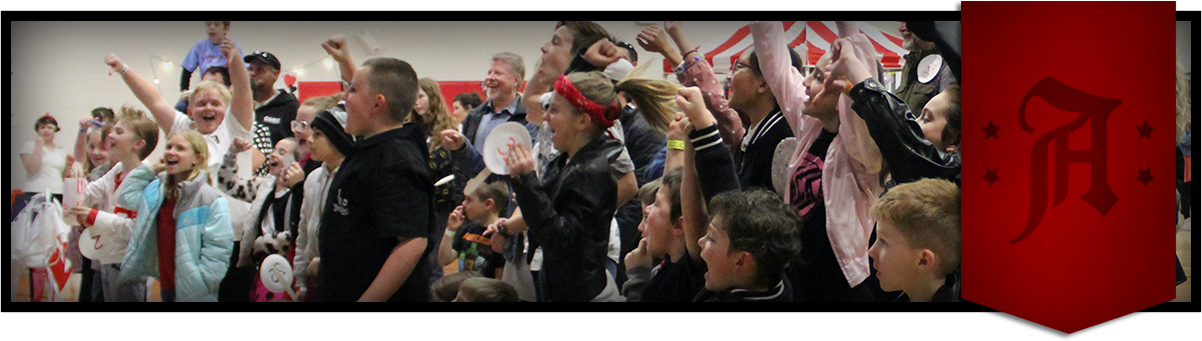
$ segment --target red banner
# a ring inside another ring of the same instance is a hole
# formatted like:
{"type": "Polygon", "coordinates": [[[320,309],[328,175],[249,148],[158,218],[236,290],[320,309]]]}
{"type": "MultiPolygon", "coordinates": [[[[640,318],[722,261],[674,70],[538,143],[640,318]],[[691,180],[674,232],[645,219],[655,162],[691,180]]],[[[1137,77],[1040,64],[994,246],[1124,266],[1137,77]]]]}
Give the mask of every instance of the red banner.
{"type": "Polygon", "coordinates": [[[963,50],[967,61],[963,70],[963,163],[962,298],[1065,332],[1071,333],[1175,298],[1174,253],[1174,107],[1175,6],[1173,2],[963,2],[962,7],[963,50]]]}

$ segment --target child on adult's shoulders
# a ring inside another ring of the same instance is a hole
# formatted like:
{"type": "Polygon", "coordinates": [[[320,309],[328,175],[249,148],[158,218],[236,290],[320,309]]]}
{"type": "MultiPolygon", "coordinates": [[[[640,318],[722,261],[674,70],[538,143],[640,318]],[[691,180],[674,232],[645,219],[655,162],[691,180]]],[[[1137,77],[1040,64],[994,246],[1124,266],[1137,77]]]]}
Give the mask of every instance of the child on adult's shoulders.
{"type": "Polygon", "coordinates": [[[889,292],[904,291],[896,302],[959,302],[960,190],[953,182],[936,179],[924,179],[920,181],[898,185],[881,197],[871,209],[871,214],[877,221],[877,239],[869,251],[882,290],[889,292]]]}

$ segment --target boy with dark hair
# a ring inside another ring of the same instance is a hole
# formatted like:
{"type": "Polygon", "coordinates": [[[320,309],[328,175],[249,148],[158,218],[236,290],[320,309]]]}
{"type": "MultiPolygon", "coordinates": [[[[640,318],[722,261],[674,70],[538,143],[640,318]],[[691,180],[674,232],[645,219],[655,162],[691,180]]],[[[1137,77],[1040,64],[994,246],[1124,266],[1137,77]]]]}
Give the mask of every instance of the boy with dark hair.
{"type": "Polygon", "coordinates": [[[960,189],[952,182],[936,179],[924,179],[915,182],[898,185],[881,197],[871,209],[872,216],[878,220],[876,241],[869,251],[869,255],[873,260],[882,291],[903,291],[897,302],[959,302],[960,200],[960,189]]]}
{"type": "Polygon", "coordinates": [[[509,203],[509,191],[505,182],[497,181],[492,183],[480,185],[471,193],[465,196],[464,201],[449,216],[445,234],[439,246],[438,260],[439,266],[446,266],[465,254],[473,259],[464,259],[475,264],[470,268],[465,267],[462,271],[476,271],[489,278],[501,278],[505,261],[502,254],[494,251],[492,245],[498,241],[484,234],[487,226],[496,222],[499,218],[500,213],[505,211],[509,203]],[[469,253],[469,248],[475,248],[475,254],[469,253]],[[481,257],[483,261],[477,261],[476,257],[481,257]]]}
{"type": "Polygon", "coordinates": [[[434,182],[426,163],[428,155],[426,130],[416,123],[404,124],[405,117],[410,113],[418,95],[418,77],[409,63],[393,58],[372,58],[354,72],[345,97],[347,116],[346,133],[360,137],[351,153],[346,156],[330,187],[319,232],[321,265],[318,269],[315,297],[316,301],[389,301],[430,302],[429,278],[432,264],[423,261],[434,248],[429,242],[436,231],[433,207],[434,182]]]}
{"type": "Polygon", "coordinates": [[[792,209],[772,193],[760,189],[746,192],[730,191],[717,195],[710,203],[712,219],[706,235],[698,241],[703,248],[701,255],[709,268],[705,276],[705,290],[698,294],[695,301],[702,302],[793,302],[793,291],[790,282],[784,275],[784,269],[800,250],[800,235],[801,219],[792,209]]]}
{"type": "Polygon", "coordinates": [[[642,222],[639,226],[642,236],[637,248],[626,255],[627,282],[623,286],[623,293],[629,302],[689,302],[704,288],[705,263],[689,253],[686,243],[693,242],[686,237],[685,226],[681,203],[682,167],[676,167],[662,177],[640,189],[640,198],[645,204],[642,222]],[[642,197],[648,186],[655,186],[654,194],[642,197]],[[663,259],[663,263],[651,268],[652,258],[663,259]]]}

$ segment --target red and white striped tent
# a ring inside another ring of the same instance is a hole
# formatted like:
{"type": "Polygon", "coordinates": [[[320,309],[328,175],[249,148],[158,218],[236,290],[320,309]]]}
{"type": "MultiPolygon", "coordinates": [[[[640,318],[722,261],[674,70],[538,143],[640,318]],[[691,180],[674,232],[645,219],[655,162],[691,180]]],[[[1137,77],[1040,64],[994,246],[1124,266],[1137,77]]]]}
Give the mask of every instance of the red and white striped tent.
{"type": "MultiPolygon", "coordinates": [[[[806,57],[806,64],[812,66],[830,48],[830,44],[838,38],[835,21],[784,21],[785,38],[790,41],[788,45],[800,54],[806,57]]],[[[717,73],[727,73],[734,61],[741,57],[742,53],[753,45],[753,39],[750,35],[749,27],[745,25],[728,37],[721,37],[709,40],[698,47],[717,73]]],[[[878,60],[887,68],[901,68],[901,57],[907,52],[901,47],[902,38],[892,33],[887,33],[865,22],[854,22],[857,28],[871,40],[875,48],[878,60]]],[[[664,62],[664,73],[671,73],[674,66],[664,62]]]]}

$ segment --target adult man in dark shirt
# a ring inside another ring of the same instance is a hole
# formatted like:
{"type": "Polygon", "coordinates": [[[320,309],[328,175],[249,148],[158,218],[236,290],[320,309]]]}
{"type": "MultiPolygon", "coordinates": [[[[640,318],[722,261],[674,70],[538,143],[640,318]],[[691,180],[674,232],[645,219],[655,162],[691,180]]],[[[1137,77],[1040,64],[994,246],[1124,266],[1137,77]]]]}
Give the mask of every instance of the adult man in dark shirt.
{"type": "Polygon", "coordinates": [[[430,300],[429,279],[432,264],[424,261],[432,248],[428,238],[435,233],[433,206],[433,181],[425,162],[428,158],[425,130],[416,124],[402,124],[415,103],[418,91],[418,78],[409,63],[393,58],[372,58],[355,72],[345,97],[348,120],[345,130],[350,134],[363,137],[344,161],[331,184],[319,234],[321,259],[316,294],[317,301],[396,301],[424,302],[430,300]]]}
{"type": "Polygon", "coordinates": [[[901,22],[899,29],[903,39],[902,47],[911,52],[904,56],[905,62],[902,75],[903,83],[898,89],[894,91],[896,96],[906,103],[912,113],[920,113],[927,102],[947,88],[958,83],[948,65],[943,59],[938,49],[933,42],[926,41],[913,34],[907,27],[906,22],[901,22]]]}
{"type": "MultiPolygon", "coordinates": [[[[517,122],[525,124],[533,137],[536,132],[536,128],[526,120],[526,110],[517,91],[521,86],[525,70],[523,60],[519,55],[507,52],[502,52],[493,56],[484,85],[486,86],[489,99],[485,103],[469,112],[463,123],[462,134],[468,143],[475,149],[477,153],[481,153],[484,142],[491,131],[498,125],[505,122],[517,122]]],[[[454,151],[461,151],[458,145],[454,151]]]]}
{"type": "Polygon", "coordinates": [[[291,122],[295,120],[297,111],[300,105],[296,97],[282,89],[277,90],[273,87],[279,76],[281,64],[277,58],[271,53],[262,51],[256,51],[242,58],[248,65],[252,86],[252,93],[255,103],[255,118],[257,122],[267,126],[271,133],[271,145],[286,137],[292,137],[291,122]]]}

